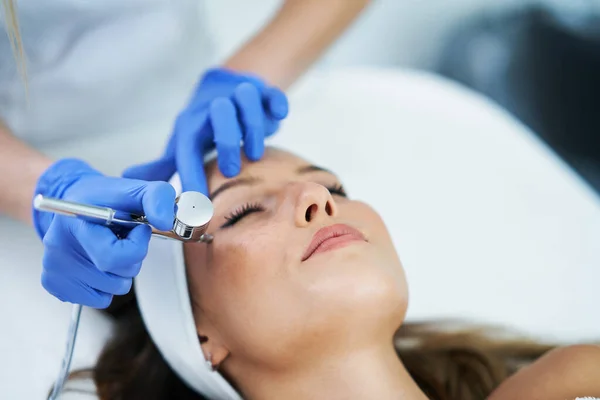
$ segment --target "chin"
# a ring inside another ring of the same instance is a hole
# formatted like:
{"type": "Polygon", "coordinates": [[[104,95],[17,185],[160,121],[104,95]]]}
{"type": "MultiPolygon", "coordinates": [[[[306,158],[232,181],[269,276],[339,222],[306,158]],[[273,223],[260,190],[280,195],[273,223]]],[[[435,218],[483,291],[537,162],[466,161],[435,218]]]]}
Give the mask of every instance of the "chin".
{"type": "Polygon", "coordinates": [[[371,329],[383,334],[392,336],[404,320],[408,304],[408,290],[404,272],[399,262],[397,264],[374,257],[369,257],[364,251],[361,256],[351,257],[347,254],[343,257],[336,257],[335,264],[323,265],[325,269],[330,268],[326,276],[321,276],[320,289],[326,291],[321,293],[325,298],[321,304],[328,303],[330,312],[336,314],[337,320],[345,320],[346,329],[355,329],[363,331],[371,329]]]}
{"type": "Polygon", "coordinates": [[[404,274],[379,266],[372,266],[372,269],[364,274],[359,275],[355,287],[355,293],[354,300],[356,303],[356,312],[360,311],[370,316],[374,323],[382,323],[387,321],[394,326],[394,332],[402,322],[406,314],[408,303],[408,290],[404,274]]]}
{"type": "Polygon", "coordinates": [[[370,315],[375,323],[387,323],[393,326],[393,334],[405,318],[408,305],[408,288],[405,273],[397,257],[382,257],[382,252],[363,253],[363,257],[355,261],[356,267],[352,268],[355,275],[355,298],[361,311],[370,315]]]}

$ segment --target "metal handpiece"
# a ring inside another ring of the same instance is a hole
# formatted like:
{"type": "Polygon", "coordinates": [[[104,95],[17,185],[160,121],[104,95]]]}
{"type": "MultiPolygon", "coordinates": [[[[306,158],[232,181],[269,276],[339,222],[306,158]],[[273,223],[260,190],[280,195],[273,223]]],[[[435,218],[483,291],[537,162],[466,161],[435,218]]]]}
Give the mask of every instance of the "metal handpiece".
{"type": "Polygon", "coordinates": [[[59,374],[52,389],[52,391],[48,399],[51,400],[58,400],[60,393],[61,393],[69,373],[71,363],[80,321],[82,309],[82,305],[76,304],[72,308],[71,320],[69,325],[67,343],[59,374]]]}
{"type": "MultiPolygon", "coordinates": [[[[153,235],[160,236],[187,242],[201,242],[210,243],[213,237],[205,232],[213,214],[213,206],[209,199],[200,192],[182,192],[182,194],[176,198],[177,210],[171,231],[161,231],[151,226],[153,235]]],[[[146,217],[110,208],[79,203],[45,197],[38,194],[34,199],[33,205],[36,210],[55,213],[63,215],[101,221],[106,225],[133,226],[142,224],[150,225],[146,217]]]]}
{"type": "MultiPolygon", "coordinates": [[[[213,214],[213,206],[209,199],[199,192],[185,192],[176,198],[177,210],[171,231],[160,231],[151,226],[146,217],[142,215],[132,214],[110,208],[90,205],[49,198],[39,195],[35,197],[33,205],[36,210],[92,220],[97,220],[107,225],[116,224],[120,226],[129,226],[133,227],[141,224],[150,225],[153,235],[186,242],[197,242],[212,243],[213,236],[205,233],[213,214]]],[[[80,321],[82,305],[74,304],[69,329],[67,345],[60,372],[48,400],[57,400],[63,388],[69,372],[79,325],[80,321]]]]}

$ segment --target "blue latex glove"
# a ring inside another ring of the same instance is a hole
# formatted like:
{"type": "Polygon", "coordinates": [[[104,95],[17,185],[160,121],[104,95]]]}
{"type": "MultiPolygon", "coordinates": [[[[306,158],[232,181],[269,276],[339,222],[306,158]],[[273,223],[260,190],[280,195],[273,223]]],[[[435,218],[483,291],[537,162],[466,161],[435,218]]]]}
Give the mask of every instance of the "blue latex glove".
{"type": "MultiPolygon", "coordinates": [[[[44,288],[50,293],[61,300],[97,308],[107,308],[111,302],[113,295],[122,295],[129,292],[134,277],[138,274],[142,261],[146,256],[151,235],[151,227],[144,225],[134,227],[123,239],[119,239],[109,227],[80,219],[33,210],[34,226],[44,245],[43,268],[41,280],[44,288]]],[[[109,207],[119,210],[146,215],[151,224],[161,230],[170,230],[173,224],[175,209],[175,192],[172,186],[163,182],[150,182],[104,176],[82,161],[74,159],[63,159],[53,164],[39,179],[35,194],[83,203],[109,207]]]]}
{"type": "Polygon", "coordinates": [[[255,161],[261,158],[264,152],[264,139],[277,131],[280,121],[286,117],[288,112],[287,98],[281,90],[268,86],[261,80],[253,76],[240,74],[223,69],[211,69],[204,75],[190,102],[177,118],[173,132],[163,157],[150,163],[132,167],[125,171],[124,177],[153,181],[158,180],[168,181],[176,171],[180,174],[183,191],[199,191],[208,195],[207,185],[203,162],[204,155],[216,146],[219,170],[226,176],[231,177],[237,175],[241,167],[240,143],[244,143],[243,149],[248,159],[255,161]]]}

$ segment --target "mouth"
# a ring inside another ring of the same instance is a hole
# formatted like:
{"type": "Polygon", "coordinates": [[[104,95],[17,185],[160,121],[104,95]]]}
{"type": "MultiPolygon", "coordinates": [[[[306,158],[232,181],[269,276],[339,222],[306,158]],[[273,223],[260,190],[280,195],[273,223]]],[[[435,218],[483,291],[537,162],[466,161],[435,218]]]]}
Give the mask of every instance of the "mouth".
{"type": "Polygon", "coordinates": [[[321,229],[314,235],[312,240],[305,252],[301,261],[305,261],[316,254],[333,250],[358,242],[366,242],[364,235],[356,229],[350,226],[343,224],[335,224],[321,229]]]}

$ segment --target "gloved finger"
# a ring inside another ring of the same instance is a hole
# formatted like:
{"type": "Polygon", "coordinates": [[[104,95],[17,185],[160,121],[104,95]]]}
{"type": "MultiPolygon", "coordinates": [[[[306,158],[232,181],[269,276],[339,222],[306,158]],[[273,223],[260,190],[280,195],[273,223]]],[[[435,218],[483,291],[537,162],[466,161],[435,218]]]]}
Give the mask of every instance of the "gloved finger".
{"type": "Polygon", "coordinates": [[[280,125],[280,121],[272,119],[268,119],[266,120],[265,121],[265,138],[267,138],[273,135],[278,130],[280,125]]]}
{"type": "Polygon", "coordinates": [[[105,309],[109,307],[112,302],[114,296],[110,294],[96,291],[96,297],[93,298],[93,301],[90,301],[89,304],[81,304],[83,305],[91,308],[100,309],[105,309]]]}
{"type": "Polygon", "coordinates": [[[218,98],[211,103],[210,110],[210,119],[213,130],[214,130],[218,164],[220,171],[227,177],[232,177],[238,174],[241,168],[240,144],[242,139],[242,132],[238,122],[236,110],[232,101],[226,98],[218,98]]]}
{"type": "Polygon", "coordinates": [[[76,219],[75,223],[69,225],[71,233],[78,239],[79,243],[87,255],[88,259],[95,265],[97,269],[103,272],[109,272],[122,277],[129,277],[135,274],[138,263],[142,262],[147,254],[149,242],[151,238],[151,228],[146,225],[140,225],[131,230],[127,237],[123,239],[118,239],[112,231],[107,227],[76,219]]]}
{"type": "MultiPolygon", "coordinates": [[[[83,259],[75,265],[72,266],[70,273],[70,277],[75,280],[79,281],[96,290],[113,295],[122,295],[126,294],[130,291],[132,284],[132,277],[123,277],[110,273],[103,272],[89,260],[83,259]]],[[[142,263],[137,263],[136,270],[140,271],[138,266],[142,263]]]]}
{"type": "Polygon", "coordinates": [[[41,278],[41,282],[42,286],[47,292],[63,302],[66,301],[63,291],[64,291],[64,286],[62,281],[67,278],[65,278],[59,274],[54,273],[54,271],[46,267],[51,264],[51,261],[47,259],[46,253],[45,252],[42,263],[44,267],[42,271],[41,278]]]}
{"type": "Polygon", "coordinates": [[[42,270],[41,281],[42,285],[46,291],[63,302],[69,302],[75,304],[79,304],[90,307],[99,309],[103,309],[108,307],[112,301],[113,296],[109,294],[94,289],[80,282],[78,282],[69,277],[66,277],[51,271],[42,270]]]}
{"type": "Polygon", "coordinates": [[[238,85],[234,92],[234,99],[235,99],[244,135],[243,139],[245,155],[252,161],[260,160],[264,152],[264,140],[265,132],[264,121],[265,117],[261,99],[261,95],[256,87],[249,83],[243,83],[238,85]]]}
{"type": "Polygon", "coordinates": [[[109,293],[105,293],[98,290],[92,288],[85,284],[81,282],[73,282],[73,285],[79,288],[78,292],[75,287],[73,291],[74,296],[73,300],[70,300],[71,303],[81,304],[88,307],[99,309],[105,309],[109,307],[113,299],[113,295],[109,293]],[[76,295],[80,295],[76,297],[76,295]]]}
{"type": "MultiPolygon", "coordinates": [[[[126,269],[125,270],[119,271],[119,275],[114,275],[116,276],[124,278],[135,278],[139,273],[141,269],[143,262],[144,261],[136,263],[135,263],[131,265],[126,269]]],[[[117,294],[119,293],[115,293],[113,294],[117,294]]]]}
{"type": "Polygon", "coordinates": [[[99,177],[94,180],[88,179],[88,185],[84,194],[79,198],[72,200],[87,202],[108,207],[127,212],[142,213],[146,216],[151,224],[160,230],[170,230],[174,221],[175,211],[175,200],[176,194],[174,188],[166,182],[150,182],[142,180],[108,177],[99,177]]]}
{"type": "MultiPolygon", "coordinates": [[[[92,272],[92,274],[98,273],[98,279],[93,279],[93,284],[87,285],[100,292],[106,293],[112,295],[123,295],[127,294],[131,290],[133,279],[131,278],[124,278],[108,273],[102,273],[97,269],[96,272],[92,272]]],[[[82,280],[82,282],[87,284],[87,281],[82,280]]],[[[91,278],[95,278],[93,275],[91,278]]]]}
{"type": "Polygon", "coordinates": [[[204,169],[204,144],[201,138],[205,130],[210,128],[208,125],[209,121],[207,113],[201,113],[201,120],[198,115],[192,116],[187,120],[179,124],[178,136],[176,146],[176,165],[181,181],[183,191],[198,191],[208,196],[208,189],[204,169]]]}
{"type": "Polygon", "coordinates": [[[63,246],[59,247],[55,246],[46,246],[42,263],[46,272],[58,274],[60,276],[82,282],[89,286],[102,292],[119,295],[127,294],[131,288],[131,280],[140,270],[141,262],[136,264],[132,268],[131,276],[125,278],[101,271],[83,254],[79,253],[76,246],[63,246]]]}
{"type": "Polygon", "coordinates": [[[129,179],[135,179],[149,181],[169,181],[171,177],[175,174],[176,170],[175,160],[174,157],[162,157],[162,158],[146,163],[132,166],[128,168],[123,172],[122,177],[129,179]]]}
{"type": "Polygon", "coordinates": [[[279,89],[275,87],[268,87],[263,90],[263,102],[268,115],[273,119],[277,120],[281,120],[287,117],[289,110],[289,106],[287,97],[284,92],[279,89]]]}

